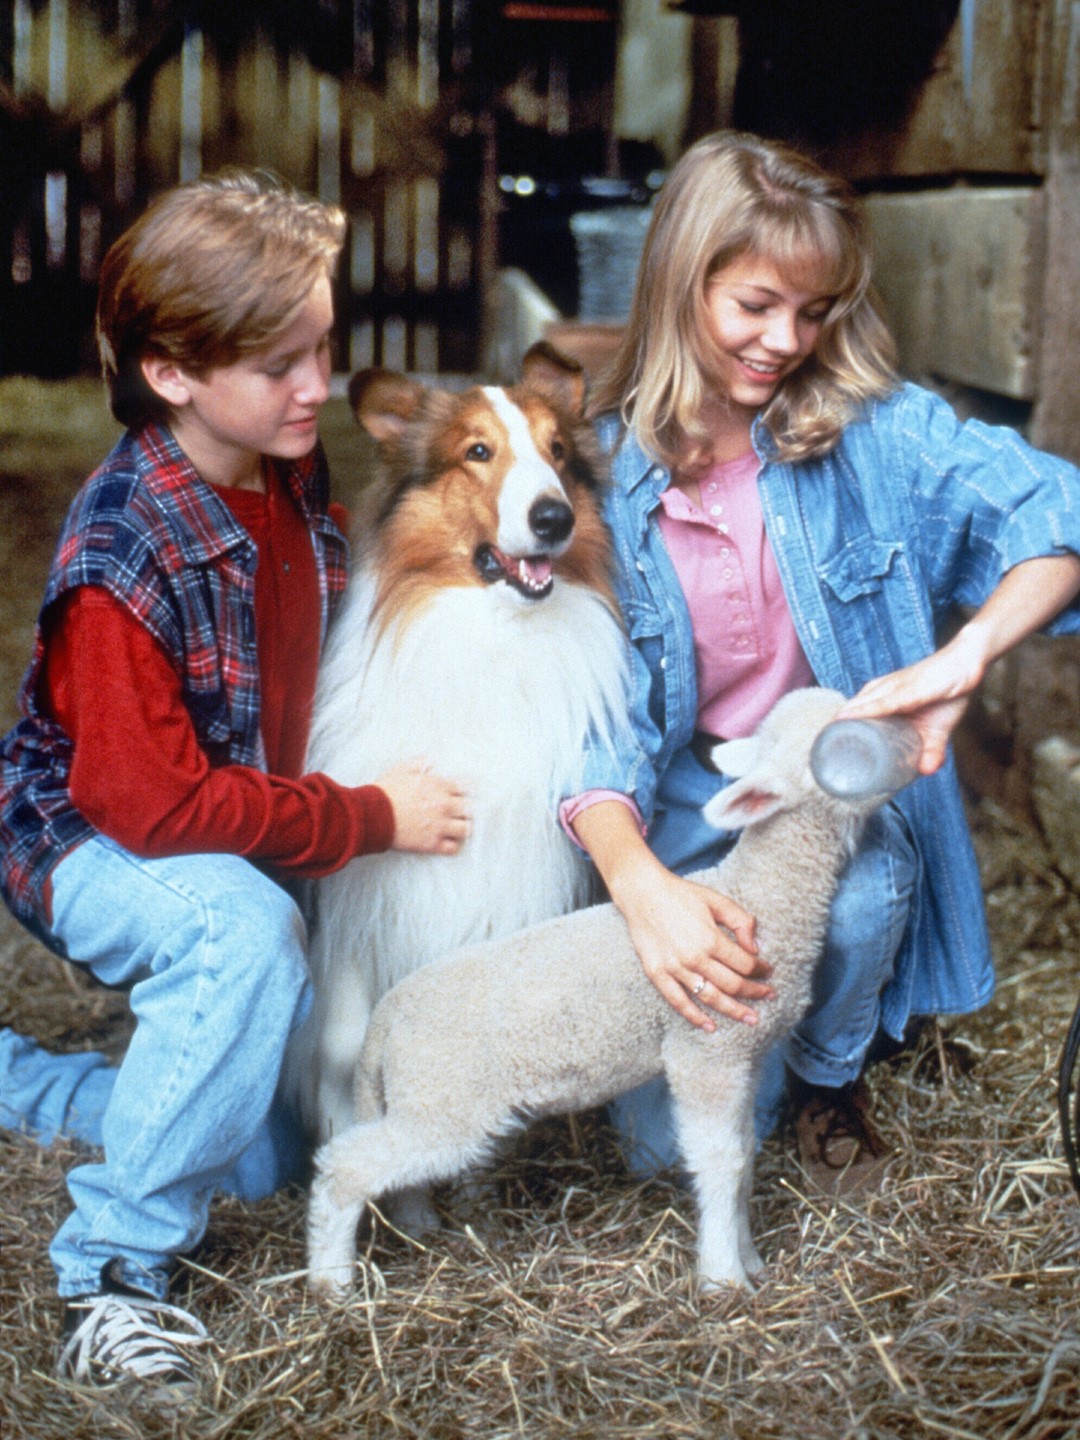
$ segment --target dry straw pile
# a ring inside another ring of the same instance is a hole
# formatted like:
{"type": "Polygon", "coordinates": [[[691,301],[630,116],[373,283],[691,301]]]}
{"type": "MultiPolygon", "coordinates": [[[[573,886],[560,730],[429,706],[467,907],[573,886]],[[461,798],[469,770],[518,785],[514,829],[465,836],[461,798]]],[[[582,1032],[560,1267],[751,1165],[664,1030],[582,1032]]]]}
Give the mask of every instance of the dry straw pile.
{"type": "MultiPolygon", "coordinates": [[[[321,1311],[306,1299],[302,1281],[304,1196],[292,1191],[255,1206],[220,1201],[206,1242],[181,1275],[180,1298],[206,1320],[217,1342],[204,1399],[181,1417],[163,1418],[112,1400],[90,1400],[51,1380],[57,1310],[45,1246],[66,1205],[62,1176],[77,1152],[3,1140],[0,1420],[5,1437],[259,1437],[551,1440],[561,1437],[649,1440],[823,1440],[918,1436],[1051,1438],[1080,1437],[1080,1207],[1067,1182],[1054,1108],[1055,1064],[1080,981],[1080,900],[1049,867],[1035,839],[985,810],[976,817],[1000,969],[999,996],[985,1013],[943,1032],[937,1029],[871,1073],[879,1118],[897,1152],[884,1193],[861,1203],[828,1202],[808,1191],[785,1136],[768,1143],[760,1164],[754,1213],[768,1272],[758,1293],[697,1297],[692,1282],[694,1211],[689,1197],[674,1183],[636,1184],[623,1173],[610,1135],[596,1116],[544,1127],[494,1176],[491,1192],[446,1195],[447,1229],[422,1247],[378,1225],[364,1249],[356,1296],[347,1307],[321,1311]]],[[[124,1027],[117,998],[72,982],[66,970],[8,926],[0,975],[3,1019],[59,1047],[117,1043],[124,1027]]]]}

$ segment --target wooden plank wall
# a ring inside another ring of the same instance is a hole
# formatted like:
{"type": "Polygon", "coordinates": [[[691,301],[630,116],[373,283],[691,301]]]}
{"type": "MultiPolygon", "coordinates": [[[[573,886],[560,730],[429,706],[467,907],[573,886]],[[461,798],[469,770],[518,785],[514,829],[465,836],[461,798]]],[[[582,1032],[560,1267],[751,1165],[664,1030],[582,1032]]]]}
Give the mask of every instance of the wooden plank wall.
{"type": "Polygon", "coordinates": [[[1080,462],[1080,4],[1075,0],[1054,0],[1048,41],[1043,118],[1045,173],[1044,264],[1041,303],[1038,310],[1039,342],[1037,395],[1031,430],[1034,442],[1080,462]]]}
{"type": "Polygon", "coordinates": [[[1037,331],[1041,294],[1044,209],[1042,189],[1029,183],[870,195],[865,202],[875,236],[876,274],[906,372],[915,375],[936,375],[1010,399],[1033,402],[1037,394],[1037,331]]]}
{"type": "Polygon", "coordinates": [[[1049,97],[1045,91],[1045,71],[1054,36],[1050,7],[1042,0],[976,0],[971,6],[972,30],[966,43],[961,8],[951,7],[955,16],[913,102],[899,120],[865,124],[829,148],[831,161],[853,178],[949,176],[967,174],[1019,175],[1041,173],[1045,153],[1041,117],[1049,97]]]}
{"type": "Polygon", "coordinates": [[[879,253],[877,276],[909,373],[943,383],[968,409],[1023,422],[1034,442],[1080,462],[1080,125],[1080,4],[1075,0],[908,0],[862,6],[812,0],[684,0],[700,30],[710,26],[728,59],[737,47],[736,84],[729,98],[715,81],[716,59],[700,42],[694,47],[696,91],[719,96],[711,116],[695,112],[695,133],[730,123],[796,143],[853,180],[867,195],[879,253]]]}
{"type": "Polygon", "coordinates": [[[461,0],[346,0],[337,6],[297,7],[292,35],[259,24],[255,5],[223,9],[221,25],[202,7],[203,23],[183,23],[183,7],[150,0],[15,0],[9,32],[11,85],[5,92],[10,134],[28,137],[41,154],[12,176],[0,214],[0,302],[7,316],[7,353],[0,352],[0,369],[18,368],[19,347],[40,363],[27,367],[62,373],[90,360],[87,337],[97,270],[103,250],[159,189],[231,163],[268,167],[308,192],[343,205],[351,222],[339,291],[341,367],[372,363],[426,370],[467,368],[474,362],[486,257],[477,226],[486,143],[483,124],[454,103],[471,56],[469,6],[461,0]],[[320,47],[304,44],[308,11],[321,19],[320,47]],[[73,354],[71,330],[84,336],[73,354]]]}
{"type": "Polygon", "coordinates": [[[879,249],[879,282],[901,341],[901,355],[915,373],[934,374],[989,393],[1032,402],[1027,432],[1035,443],[1080,462],[1080,105],[1080,7],[1075,0],[975,0],[970,54],[966,56],[959,16],[902,126],[869,131],[828,148],[827,159],[872,190],[884,180],[904,194],[876,194],[869,202],[879,249]]]}

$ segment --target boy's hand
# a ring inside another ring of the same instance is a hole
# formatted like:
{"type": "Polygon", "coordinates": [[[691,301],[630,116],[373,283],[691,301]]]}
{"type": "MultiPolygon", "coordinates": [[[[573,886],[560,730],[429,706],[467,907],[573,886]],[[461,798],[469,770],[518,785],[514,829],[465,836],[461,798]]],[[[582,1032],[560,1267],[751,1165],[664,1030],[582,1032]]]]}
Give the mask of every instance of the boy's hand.
{"type": "Polygon", "coordinates": [[[425,761],[418,759],[401,763],[385,772],[375,783],[387,794],[392,806],[395,824],[391,849],[419,853],[448,855],[457,853],[470,831],[470,818],[464,790],[457,784],[433,773],[425,761]]]}

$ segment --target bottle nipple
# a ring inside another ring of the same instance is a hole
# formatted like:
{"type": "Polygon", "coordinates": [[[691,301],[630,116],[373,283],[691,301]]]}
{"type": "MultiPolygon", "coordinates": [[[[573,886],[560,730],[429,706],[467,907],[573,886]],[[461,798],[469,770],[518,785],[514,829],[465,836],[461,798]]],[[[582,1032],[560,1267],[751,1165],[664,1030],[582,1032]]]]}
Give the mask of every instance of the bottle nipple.
{"type": "Polygon", "coordinates": [[[810,770],[820,787],[835,798],[857,800],[879,795],[892,795],[917,776],[922,743],[915,725],[901,716],[874,719],[837,720],[824,727],[815,741],[810,754],[810,770]]]}

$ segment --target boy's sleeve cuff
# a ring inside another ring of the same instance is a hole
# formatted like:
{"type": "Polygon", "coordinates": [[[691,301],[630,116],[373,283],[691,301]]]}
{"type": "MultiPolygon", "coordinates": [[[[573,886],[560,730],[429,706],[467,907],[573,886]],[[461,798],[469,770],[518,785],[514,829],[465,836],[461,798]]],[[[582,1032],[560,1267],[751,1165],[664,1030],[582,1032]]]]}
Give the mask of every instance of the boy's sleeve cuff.
{"type": "Polygon", "coordinates": [[[393,842],[395,830],[395,818],[392,804],[386,792],[376,785],[368,785],[357,788],[357,795],[366,810],[366,841],[363,853],[376,853],[389,850],[393,842]]]}

